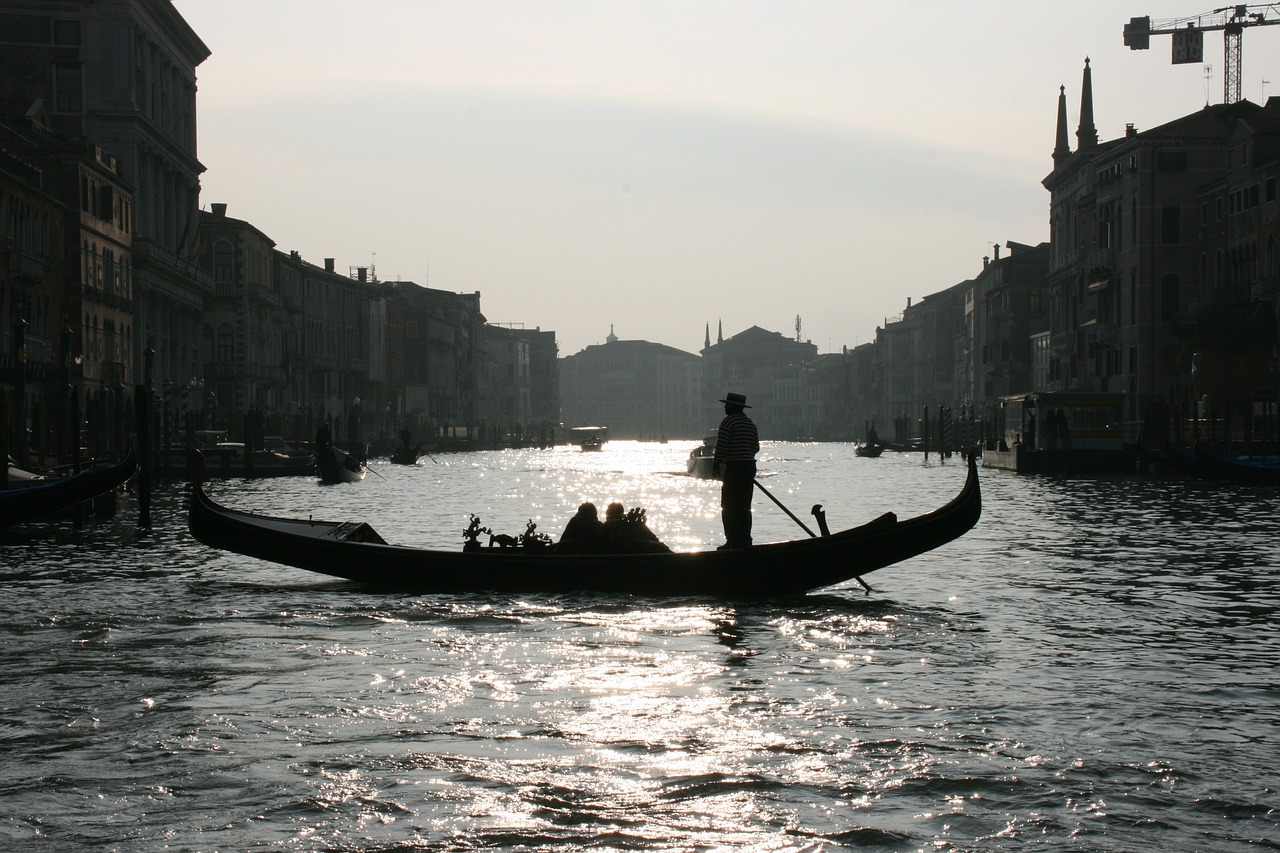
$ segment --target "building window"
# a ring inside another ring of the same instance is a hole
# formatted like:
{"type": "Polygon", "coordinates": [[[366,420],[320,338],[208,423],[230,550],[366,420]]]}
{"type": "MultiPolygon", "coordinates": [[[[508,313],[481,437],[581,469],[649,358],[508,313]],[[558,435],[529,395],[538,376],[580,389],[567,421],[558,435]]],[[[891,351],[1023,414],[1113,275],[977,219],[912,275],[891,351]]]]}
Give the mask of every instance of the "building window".
{"type": "Polygon", "coordinates": [[[217,346],[216,361],[220,364],[229,364],[233,363],[233,333],[231,325],[226,323],[219,325],[217,336],[217,346]]]}
{"type": "Polygon", "coordinates": [[[1161,322],[1170,322],[1178,316],[1179,306],[1179,281],[1177,276],[1173,274],[1166,274],[1161,281],[1161,322]]]}
{"type": "Polygon", "coordinates": [[[53,44],[63,46],[79,46],[81,42],[81,22],[77,19],[54,19],[53,24],[53,44]]]}
{"type": "Polygon", "coordinates": [[[228,283],[234,281],[234,252],[231,242],[227,240],[218,240],[214,245],[214,278],[217,283],[228,283]]]}
{"type": "Polygon", "coordinates": [[[1180,209],[1175,202],[1171,203],[1167,202],[1161,209],[1161,244],[1166,245],[1178,245],[1180,241],[1180,209]]]}
{"type": "Polygon", "coordinates": [[[56,110],[62,112],[79,112],[82,108],[82,79],[80,65],[55,65],[55,86],[56,98],[55,102],[56,110]]]}

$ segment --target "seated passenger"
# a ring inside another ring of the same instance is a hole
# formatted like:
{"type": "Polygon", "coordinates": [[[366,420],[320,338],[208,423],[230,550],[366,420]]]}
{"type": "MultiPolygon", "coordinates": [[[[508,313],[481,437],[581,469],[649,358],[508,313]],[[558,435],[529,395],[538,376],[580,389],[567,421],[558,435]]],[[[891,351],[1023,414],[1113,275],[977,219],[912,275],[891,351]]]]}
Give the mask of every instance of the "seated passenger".
{"type": "Polygon", "coordinates": [[[621,503],[615,502],[609,505],[606,512],[606,519],[596,538],[593,550],[605,553],[649,553],[670,551],[647,526],[645,522],[645,510],[641,508],[634,508],[628,513],[621,503]]]}
{"type": "Polygon", "coordinates": [[[578,553],[591,550],[602,524],[599,519],[596,506],[589,501],[580,505],[576,513],[568,522],[556,546],[557,550],[569,553],[578,553]]]}

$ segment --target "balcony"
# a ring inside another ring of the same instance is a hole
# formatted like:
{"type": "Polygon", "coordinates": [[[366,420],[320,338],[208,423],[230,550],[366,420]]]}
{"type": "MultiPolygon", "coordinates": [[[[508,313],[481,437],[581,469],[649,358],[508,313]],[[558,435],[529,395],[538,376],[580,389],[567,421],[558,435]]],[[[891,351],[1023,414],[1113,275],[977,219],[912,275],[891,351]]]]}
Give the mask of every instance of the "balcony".
{"type": "Polygon", "coordinates": [[[1055,353],[1062,355],[1069,355],[1075,351],[1076,341],[1076,332],[1061,332],[1059,333],[1053,333],[1050,337],[1050,349],[1055,353]]]}
{"type": "Polygon", "coordinates": [[[237,288],[238,292],[252,300],[262,303],[272,308],[283,309],[284,301],[278,292],[260,284],[239,284],[237,288]]]}
{"type": "Polygon", "coordinates": [[[1090,321],[1080,327],[1085,346],[1090,350],[1102,347],[1114,348],[1118,341],[1118,329],[1114,324],[1104,323],[1099,323],[1095,321],[1090,321]]]}
{"type": "Polygon", "coordinates": [[[10,253],[10,276],[17,282],[25,284],[37,284],[41,282],[49,271],[50,265],[48,257],[35,254],[21,249],[18,249],[10,253]]]}

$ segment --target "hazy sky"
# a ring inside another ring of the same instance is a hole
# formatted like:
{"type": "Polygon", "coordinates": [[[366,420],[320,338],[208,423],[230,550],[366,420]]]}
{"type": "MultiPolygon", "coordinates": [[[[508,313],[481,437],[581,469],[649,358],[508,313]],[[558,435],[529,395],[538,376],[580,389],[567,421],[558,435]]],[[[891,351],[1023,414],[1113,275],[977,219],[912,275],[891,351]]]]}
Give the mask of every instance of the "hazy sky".
{"type": "MultiPolygon", "coordinates": [[[[1212,11],[1213,3],[1163,0],[1151,7],[1084,0],[1064,4],[1021,0],[928,0],[905,4],[828,0],[362,0],[175,0],[175,5],[213,53],[197,70],[202,206],[217,202],[314,264],[333,256],[339,269],[373,265],[379,277],[480,294],[487,319],[557,331],[562,356],[616,334],[698,352],[707,322],[731,336],[754,324],[793,337],[798,315],[804,337],[826,352],[865,342],[907,303],[976,275],[994,243],[1046,241],[1048,194],[1040,183],[1050,170],[1059,86],[1066,85],[1073,148],[1084,59],[1092,59],[1096,126],[1103,141],[1122,136],[1127,122],[1145,130],[1222,100],[1222,34],[1205,34],[1205,65],[1171,65],[1169,36],[1153,38],[1150,51],[1131,51],[1122,44],[1122,25],[1138,14],[1162,20],[1212,11]]],[[[1280,91],[1280,26],[1247,28],[1243,38],[1243,95],[1256,103],[1280,91]]]]}

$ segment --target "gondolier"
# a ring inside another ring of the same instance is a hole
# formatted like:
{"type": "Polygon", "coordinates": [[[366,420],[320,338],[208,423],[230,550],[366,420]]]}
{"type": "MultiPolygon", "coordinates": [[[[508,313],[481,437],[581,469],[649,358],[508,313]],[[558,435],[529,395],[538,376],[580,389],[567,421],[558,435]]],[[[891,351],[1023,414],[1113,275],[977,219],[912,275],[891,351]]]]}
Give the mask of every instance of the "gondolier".
{"type": "Polygon", "coordinates": [[[720,422],[712,466],[722,482],[721,496],[722,518],[726,542],[719,550],[731,550],[750,547],[752,543],[751,529],[752,525],[751,506],[756,469],[755,457],[759,450],[758,432],[754,422],[745,414],[746,398],[743,394],[729,392],[720,402],[724,404],[725,418],[720,422]]]}

